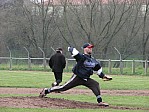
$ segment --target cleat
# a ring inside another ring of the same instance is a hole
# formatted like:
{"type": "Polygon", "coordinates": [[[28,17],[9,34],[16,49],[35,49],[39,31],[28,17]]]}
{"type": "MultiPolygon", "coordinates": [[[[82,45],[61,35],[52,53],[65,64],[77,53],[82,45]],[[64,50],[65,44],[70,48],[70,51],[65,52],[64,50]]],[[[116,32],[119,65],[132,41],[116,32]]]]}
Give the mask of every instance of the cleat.
{"type": "Polygon", "coordinates": [[[58,86],[58,84],[59,83],[55,82],[54,83],[53,82],[51,86],[53,86],[51,87],[58,86]]]}
{"type": "Polygon", "coordinates": [[[112,80],[112,77],[111,77],[107,75],[106,74],[103,78],[103,81],[108,81],[112,80]]]}
{"type": "Polygon", "coordinates": [[[106,107],[110,105],[109,104],[104,102],[100,102],[99,104],[98,102],[98,106],[102,106],[106,107]]]}
{"type": "Polygon", "coordinates": [[[46,89],[45,87],[40,93],[39,97],[43,98],[44,97],[47,95],[46,91],[48,91],[47,87],[46,89]]]}

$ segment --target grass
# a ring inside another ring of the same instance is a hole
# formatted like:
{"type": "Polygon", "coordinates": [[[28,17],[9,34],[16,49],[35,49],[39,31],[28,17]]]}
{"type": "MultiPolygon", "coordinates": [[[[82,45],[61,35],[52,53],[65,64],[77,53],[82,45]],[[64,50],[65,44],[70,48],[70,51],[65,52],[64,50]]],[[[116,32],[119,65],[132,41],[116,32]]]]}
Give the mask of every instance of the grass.
{"type": "MultiPolygon", "coordinates": [[[[51,70],[47,64],[45,69],[44,66],[41,64],[43,63],[37,64],[33,64],[32,62],[31,67],[31,68],[28,67],[27,62],[28,61],[24,62],[25,61],[21,62],[19,61],[17,62],[13,62],[12,64],[12,68],[10,69],[18,71],[20,70],[24,71],[28,70],[37,71],[47,71],[45,72],[51,71],[51,70]]],[[[132,71],[132,66],[130,62],[128,62],[129,64],[124,66],[123,70],[123,74],[126,75],[147,75],[149,76],[149,73],[148,72],[145,74],[145,68],[143,68],[142,64],[138,63],[136,65],[135,69],[135,73],[133,74],[132,71]]],[[[70,61],[69,64],[69,66],[64,69],[64,72],[72,72],[72,69],[76,62],[74,61],[70,61]]],[[[8,64],[2,64],[1,62],[0,66],[0,70],[9,70],[10,68],[9,62],[8,64]]],[[[119,66],[118,68],[111,68],[111,73],[109,74],[121,74],[119,66]]],[[[104,66],[106,67],[103,67],[104,73],[108,74],[109,73],[109,69],[108,66],[104,66]]],[[[108,63],[105,64],[108,65],[108,63]]]]}
{"type": "MultiPolygon", "coordinates": [[[[9,71],[1,70],[0,75],[0,87],[18,87],[35,88],[40,88],[49,87],[54,80],[54,77],[52,72],[33,71],[9,71]]],[[[114,80],[105,82],[96,75],[92,75],[91,77],[96,80],[100,83],[102,89],[108,89],[113,90],[111,89],[118,90],[124,89],[127,90],[148,90],[149,88],[149,77],[147,76],[138,76],[132,75],[134,76],[122,75],[110,75],[114,78],[112,79],[114,80]]],[[[72,73],[64,73],[63,76],[63,83],[67,81],[72,75],[72,73]]],[[[80,86],[77,88],[84,88],[86,87],[80,86]]]]}
{"type": "MultiPolygon", "coordinates": [[[[122,110],[120,111],[121,110],[107,109],[52,109],[38,108],[33,109],[23,108],[1,108],[1,112],[130,112],[130,110],[122,110]]],[[[146,111],[136,110],[131,110],[131,112],[144,112],[146,111]]]]}
{"type": "MultiPolygon", "coordinates": [[[[40,88],[49,87],[54,80],[54,77],[52,72],[32,71],[11,71],[1,70],[0,73],[0,87],[16,87],[25,88],[23,87],[30,88],[40,88]]],[[[112,75],[113,79],[112,81],[106,82],[105,82],[100,79],[99,79],[97,75],[93,75],[92,78],[96,80],[100,83],[102,91],[103,90],[130,90],[149,90],[149,77],[147,76],[142,76],[134,75],[130,76],[126,75],[112,75]]],[[[103,98],[104,101],[116,106],[122,106],[137,107],[148,108],[149,106],[148,101],[149,103],[149,96],[120,96],[108,95],[104,95],[103,98]]],[[[59,109],[55,109],[37,108],[33,109],[21,108],[0,108],[0,112],[49,112],[76,112],[98,112],[96,111],[105,112],[146,112],[142,110],[125,110],[105,109],[59,109]]],[[[52,95],[54,94],[49,94],[48,97],[55,98],[61,98],[85,102],[96,102],[96,99],[94,95],[82,95],[76,94],[75,96],[70,94],[58,94],[52,95]]],[[[0,97],[19,96],[37,96],[38,94],[38,93],[34,95],[30,95],[26,94],[24,95],[8,94],[0,94],[0,97]]],[[[64,73],[63,78],[63,83],[65,82],[71,77],[72,73],[64,73]]],[[[76,88],[82,89],[86,89],[86,87],[80,86],[76,88]]]]}

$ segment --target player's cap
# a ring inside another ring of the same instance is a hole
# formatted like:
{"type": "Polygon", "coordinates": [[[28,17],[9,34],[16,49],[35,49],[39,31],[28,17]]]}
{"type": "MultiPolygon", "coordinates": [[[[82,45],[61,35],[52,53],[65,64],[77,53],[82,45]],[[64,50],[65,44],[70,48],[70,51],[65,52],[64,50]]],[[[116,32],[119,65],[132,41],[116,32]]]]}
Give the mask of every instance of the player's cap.
{"type": "Polygon", "coordinates": [[[63,49],[59,47],[59,48],[56,49],[56,51],[63,51],[63,49]]]}
{"type": "Polygon", "coordinates": [[[85,48],[93,48],[94,46],[94,45],[87,43],[86,42],[83,46],[83,50],[85,48]]]}

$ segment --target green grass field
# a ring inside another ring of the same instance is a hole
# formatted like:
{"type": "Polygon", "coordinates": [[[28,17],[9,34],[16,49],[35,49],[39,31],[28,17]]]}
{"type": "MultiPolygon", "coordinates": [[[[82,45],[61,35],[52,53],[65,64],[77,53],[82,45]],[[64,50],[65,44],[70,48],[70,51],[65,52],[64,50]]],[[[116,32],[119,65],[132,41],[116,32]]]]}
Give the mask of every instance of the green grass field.
{"type": "MultiPolygon", "coordinates": [[[[0,87],[5,87],[10,88],[8,87],[29,88],[42,88],[49,87],[54,80],[53,72],[30,71],[9,71],[1,70],[0,73],[0,87]]],[[[140,76],[136,75],[131,76],[125,75],[110,75],[113,77],[113,81],[105,82],[100,79],[99,79],[97,75],[93,75],[92,78],[96,80],[100,83],[102,91],[103,90],[149,90],[149,77],[147,76],[140,76]]],[[[139,107],[144,108],[149,108],[149,96],[127,96],[107,95],[103,95],[104,102],[108,102],[112,105],[116,106],[120,106],[139,107]]],[[[98,112],[131,112],[147,112],[147,110],[127,110],[107,109],[53,109],[37,108],[31,109],[33,108],[26,109],[28,108],[0,108],[0,112],[49,112],[98,112]]],[[[87,102],[91,102],[96,103],[95,96],[87,95],[80,95],[76,94],[74,98],[73,95],[57,94],[53,95],[49,93],[48,97],[55,98],[61,98],[78,101],[87,102]]],[[[64,83],[65,82],[71,77],[72,73],[64,73],[63,82],[64,83]]],[[[14,94],[13,94],[0,94],[0,97],[19,96],[14,94]]],[[[79,85],[78,89],[86,89],[86,87],[80,86],[79,85]]],[[[23,95],[19,95],[20,96],[29,96],[31,95],[24,94],[23,95]]],[[[38,93],[33,96],[36,96],[40,93],[38,93]]]]}

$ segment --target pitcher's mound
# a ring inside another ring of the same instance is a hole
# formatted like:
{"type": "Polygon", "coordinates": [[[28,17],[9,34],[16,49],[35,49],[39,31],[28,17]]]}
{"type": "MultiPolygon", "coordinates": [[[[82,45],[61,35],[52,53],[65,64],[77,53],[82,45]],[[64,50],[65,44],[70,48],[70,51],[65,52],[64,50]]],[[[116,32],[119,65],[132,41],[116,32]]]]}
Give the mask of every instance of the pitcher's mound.
{"type": "Polygon", "coordinates": [[[92,109],[96,108],[100,108],[97,103],[90,103],[86,102],[74,101],[63,99],[54,98],[50,98],[46,97],[48,98],[31,97],[8,97],[4,98],[0,98],[0,101],[1,107],[11,107],[26,108],[88,108],[92,109]]]}

